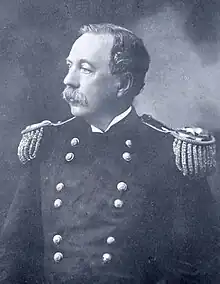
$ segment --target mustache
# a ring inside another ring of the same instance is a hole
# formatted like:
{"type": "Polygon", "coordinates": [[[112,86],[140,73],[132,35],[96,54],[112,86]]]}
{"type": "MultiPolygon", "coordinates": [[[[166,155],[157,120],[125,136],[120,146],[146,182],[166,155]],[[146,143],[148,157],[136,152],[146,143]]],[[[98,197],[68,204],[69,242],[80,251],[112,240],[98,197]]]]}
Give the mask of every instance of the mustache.
{"type": "Polygon", "coordinates": [[[88,102],[86,97],[83,93],[79,92],[80,91],[69,86],[67,86],[62,93],[62,95],[63,99],[69,103],[75,104],[83,106],[88,106],[88,102]]]}

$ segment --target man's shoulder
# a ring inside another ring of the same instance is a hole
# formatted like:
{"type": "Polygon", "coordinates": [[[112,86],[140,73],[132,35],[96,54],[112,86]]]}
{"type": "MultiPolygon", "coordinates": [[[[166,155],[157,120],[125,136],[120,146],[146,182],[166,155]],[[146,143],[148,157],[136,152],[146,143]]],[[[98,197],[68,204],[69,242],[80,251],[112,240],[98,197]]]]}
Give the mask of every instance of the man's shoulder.
{"type": "Polygon", "coordinates": [[[149,152],[154,153],[157,158],[158,163],[163,163],[168,167],[175,168],[185,176],[188,176],[194,178],[203,177],[212,174],[215,169],[216,163],[216,150],[215,137],[205,129],[194,127],[186,127],[175,129],[166,126],[166,125],[150,116],[145,114],[139,118],[141,123],[139,128],[141,145],[141,149],[143,156],[149,152]]]}
{"type": "Polygon", "coordinates": [[[64,121],[59,121],[54,123],[48,120],[44,120],[40,122],[29,125],[21,131],[21,138],[20,142],[18,146],[17,153],[19,159],[22,164],[25,165],[29,163],[33,160],[39,160],[44,159],[47,154],[51,151],[54,145],[58,140],[63,141],[64,137],[63,133],[68,133],[68,123],[76,119],[73,117],[64,121]]]}

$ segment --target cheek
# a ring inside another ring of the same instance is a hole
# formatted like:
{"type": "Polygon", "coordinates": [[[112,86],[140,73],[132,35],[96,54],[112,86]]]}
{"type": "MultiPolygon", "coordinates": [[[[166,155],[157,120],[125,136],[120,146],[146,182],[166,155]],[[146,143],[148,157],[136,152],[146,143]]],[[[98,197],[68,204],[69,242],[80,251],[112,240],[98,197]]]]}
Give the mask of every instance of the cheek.
{"type": "Polygon", "coordinates": [[[118,91],[117,90],[117,89],[115,81],[108,77],[104,77],[94,78],[83,78],[81,81],[80,87],[80,91],[87,97],[88,101],[95,104],[100,102],[108,98],[118,91]]]}
{"type": "Polygon", "coordinates": [[[93,78],[87,77],[83,77],[82,79],[81,77],[80,84],[80,90],[86,95],[91,92],[96,89],[97,85],[97,81],[93,78]]]}

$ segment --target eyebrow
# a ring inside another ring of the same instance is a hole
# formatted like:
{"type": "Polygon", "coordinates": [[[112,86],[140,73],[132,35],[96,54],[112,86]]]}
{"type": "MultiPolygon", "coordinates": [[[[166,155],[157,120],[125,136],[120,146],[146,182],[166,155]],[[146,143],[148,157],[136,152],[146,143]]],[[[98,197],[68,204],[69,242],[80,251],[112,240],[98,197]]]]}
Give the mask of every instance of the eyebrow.
{"type": "MultiPolygon", "coordinates": [[[[92,68],[96,69],[94,65],[92,63],[85,59],[80,59],[79,63],[82,64],[82,63],[86,63],[92,67],[92,68]]],[[[73,63],[67,56],[66,60],[67,64],[68,62],[73,63]]]]}

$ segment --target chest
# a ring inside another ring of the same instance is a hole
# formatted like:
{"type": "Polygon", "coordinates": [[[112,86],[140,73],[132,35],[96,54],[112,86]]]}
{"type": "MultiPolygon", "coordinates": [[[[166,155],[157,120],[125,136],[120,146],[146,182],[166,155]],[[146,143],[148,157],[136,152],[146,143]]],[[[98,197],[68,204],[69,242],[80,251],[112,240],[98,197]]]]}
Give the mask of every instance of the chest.
{"type": "Polygon", "coordinates": [[[154,151],[143,151],[138,139],[131,139],[128,133],[124,135],[110,137],[98,136],[88,138],[76,136],[68,138],[64,144],[61,138],[56,140],[50,154],[41,165],[41,188],[43,221],[45,240],[45,262],[48,270],[53,269],[53,256],[58,248],[62,251],[65,260],[59,267],[60,271],[66,271],[67,262],[71,259],[72,269],[81,269],[81,262],[97,267],[101,267],[102,253],[107,252],[115,256],[114,260],[115,266],[111,269],[116,270],[120,262],[129,263],[131,253],[141,249],[140,256],[145,254],[143,247],[147,248],[149,254],[154,254],[157,246],[156,239],[162,238],[163,230],[159,224],[164,224],[164,211],[168,212],[169,204],[161,195],[162,189],[158,187],[158,180],[161,176],[158,170],[157,156],[154,151]],[[61,236],[61,242],[57,245],[53,240],[56,235],[61,236]],[[109,239],[114,241],[109,245],[109,239]]]}
{"type": "Polygon", "coordinates": [[[149,217],[153,213],[156,196],[155,183],[158,179],[153,153],[141,153],[138,141],[131,140],[128,134],[121,137],[104,137],[100,135],[92,138],[72,137],[64,143],[56,142],[50,155],[41,165],[41,181],[43,214],[48,217],[48,221],[52,218],[54,223],[59,222],[58,216],[62,215],[62,222],[66,225],[77,224],[85,226],[92,218],[97,221],[110,220],[115,216],[117,220],[118,212],[122,212],[128,218],[135,214],[141,216],[145,214],[147,208],[149,217]]]}

